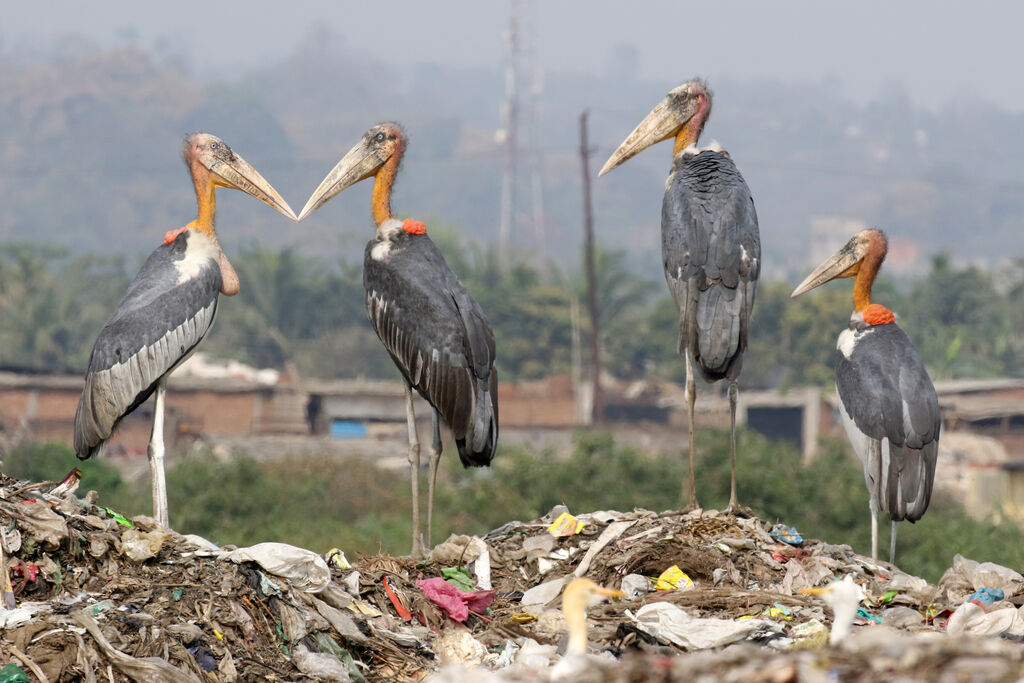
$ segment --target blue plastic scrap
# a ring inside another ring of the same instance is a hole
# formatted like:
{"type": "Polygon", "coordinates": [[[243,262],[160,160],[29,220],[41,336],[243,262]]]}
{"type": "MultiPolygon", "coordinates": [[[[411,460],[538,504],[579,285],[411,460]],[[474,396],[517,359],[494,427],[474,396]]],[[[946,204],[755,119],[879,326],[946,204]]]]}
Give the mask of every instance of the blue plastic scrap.
{"type": "Polygon", "coordinates": [[[778,541],[786,543],[790,545],[797,546],[801,545],[804,539],[798,532],[795,527],[790,526],[788,527],[782,524],[776,524],[772,529],[770,533],[771,537],[778,541]]]}

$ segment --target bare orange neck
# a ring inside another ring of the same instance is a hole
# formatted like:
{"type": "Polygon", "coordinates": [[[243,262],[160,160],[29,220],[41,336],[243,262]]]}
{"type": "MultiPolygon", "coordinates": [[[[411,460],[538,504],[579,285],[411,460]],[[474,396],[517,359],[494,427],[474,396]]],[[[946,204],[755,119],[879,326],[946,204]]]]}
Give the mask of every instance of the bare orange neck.
{"type": "Polygon", "coordinates": [[[675,137],[673,152],[673,156],[677,156],[686,148],[691,145],[695,145],[698,141],[710,112],[710,100],[705,96],[701,98],[696,112],[686,122],[679,130],[675,137]]]}
{"type": "Polygon", "coordinates": [[[209,173],[202,169],[193,169],[193,176],[197,198],[198,210],[197,218],[188,224],[188,228],[199,230],[210,235],[214,235],[214,222],[216,207],[215,187],[209,173]]]}
{"type": "Polygon", "coordinates": [[[395,181],[403,150],[398,149],[376,174],[372,195],[372,209],[375,222],[378,226],[392,217],[390,202],[392,189],[395,181]]]}
{"type": "Polygon", "coordinates": [[[871,303],[870,299],[871,289],[885,255],[884,251],[880,251],[872,246],[860,266],[855,279],[853,297],[855,310],[862,313],[871,303]]]}

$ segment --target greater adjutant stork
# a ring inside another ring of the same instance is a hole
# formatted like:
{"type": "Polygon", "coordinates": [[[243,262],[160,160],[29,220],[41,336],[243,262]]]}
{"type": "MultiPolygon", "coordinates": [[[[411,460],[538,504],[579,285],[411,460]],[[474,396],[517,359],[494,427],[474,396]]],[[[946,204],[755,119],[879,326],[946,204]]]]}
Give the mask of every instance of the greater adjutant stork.
{"type": "Polygon", "coordinates": [[[793,298],[835,278],[854,278],[854,310],[847,328],[839,334],[837,346],[836,381],[840,412],[846,433],[863,465],[865,478],[870,497],[872,548],[872,558],[877,560],[878,512],[884,509],[891,521],[890,563],[894,561],[897,522],[904,520],[914,522],[921,518],[929,505],[935,474],[941,418],[934,386],[911,341],[896,323],[894,314],[884,306],[870,302],[872,284],[887,253],[887,239],[882,231],[871,229],[857,234],[835,254],[815,269],[792,293],[793,298]]]}
{"type": "Polygon", "coordinates": [[[703,81],[697,78],[672,89],[614,152],[599,173],[603,175],[657,142],[674,138],[674,163],[667,181],[662,210],[662,248],[664,272],[669,289],[679,309],[679,353],[685,354],[689,419],[690,472],[687,509],[697,509],[694,468],[694,410],[695,398],[694,363],[707,383],[728,379],[731,422],[731,487],[729,511],[740,512],[736,490],[736,450],[735,417],[739,378],[759,272],[761,251],[757,218],[751,192],[729,154],[716,143],[702,149],[695,146],[711,111],[712,95],[703,81]]]}
{"type": "Polygon", "coordinates": [[[222,187],[240,189],[294,220],[294,212],[266,180],[217,136],[198,132],[185,139],[184,159],[193,179],[198,202],[198,217],[183,227],[166,233],[162,244],[148,257],[94,343],[75,419],[74,444],[77,457],[84,460],[94,455],[111,435],[120,420],[156,393],[152,434],[148,451],[151,471],[155,519],[166,527],[169,522],[163,461],[164,455],[163,427],[166,380],[169,374],[191,354],[212,326],[220,292],[230,297],[240,291],[237,275],[220,248],[214,228],[215,188],[222,187]]]}
{"type": "Polygon", "coordinates": [[[451,428],[463,467],[489,465],[494,456],[498,434],[497,379],[494,338],[481,306],[469,295],[419,221],[394,219],[390,206],[391,190],[409,139],[400,125],[389,121],[372,127],[327,175],[298,216],[300,221],[347,187],[370,176],[375,178],[372,195],[372,213],[378,230],[365,249],[363,274],[368,316],[372,326],[405,380],[413,504],[413,556],[423,554],[419,517],[419,483],[420,452],[412,400],[413,387],[432,407],[432,441],[428,485],[427,543],[429,547],[435,482],[441,453],[440,418],[451,428]]]}

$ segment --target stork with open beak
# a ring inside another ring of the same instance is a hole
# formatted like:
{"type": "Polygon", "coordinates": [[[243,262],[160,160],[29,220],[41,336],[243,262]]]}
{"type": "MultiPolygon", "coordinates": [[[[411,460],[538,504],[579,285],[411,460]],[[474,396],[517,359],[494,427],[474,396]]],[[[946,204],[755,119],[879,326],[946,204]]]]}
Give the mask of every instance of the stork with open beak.
{"type": "Polygon", "coordinates": [[[890,562],[894,562],[897,522],[904,520],[915,522],[923,516],[929,505],[935,474],[941,419],[935,388],[913,344],[896,323],[894,314],[888,308],[870,301],[872,285],[887,252],[887,239],[881,230],[869,229],[857,234],[835,254],[815,269],[792,293],[792,298],[836,278],[854,278],[854,310],[847,328],[839,334],[837,347],[836,381],[840,412],[845,430],[862,464],[870,497],[872,548],[872,558],[877,560],[878,512],[883,509],[891,519],[890,562]]]}
{"type": "Polygon", "coordinates": [[[428,484],[427,547],[430,543],[435,482],[441,453],[440,419],[450,426],[463,466],[488,466],[494,457],[498,434],[497,378],[494,337],[482,309],[466,290],[426,232],[424,223],[392,216],[390,197],[395,178],[409,140],[399,123],[387,122],[370,128],[359,143],[343,157],[315,191],[299,215],[300,221],[347,187],[373,176],[372,213],[378,230],[366,247],[363,273],[368,315],[372,326],[405,380],[413,506],[413,557],[424,553],[420,534],[419,495],[420,452],[411,393],[415,389],[432,407],[432,441],[428,484]]]}
{"type": "Polygon", "coordinates": [[[708,383],[727,379],[731,422],[731,484],[729,512],[749,514],[749,510],[739,507],[736,489],[736,446],[735,417],[740,373],[760,267],[760,243],[757,217],[750,190],[729,154],[715,143],[702,149],[695,146],[711,111],[712,95],[703,81],[696,78],[670,91],[609,158],[600,172],[602,176],[648,147],[663,140],[673,139],[673,166],[668,179],[662,207],[662,249],[665,278],[679,311],[679,354],[685,354],[689,419],[690,472],[687,510],[699,508],[695,491],[694,409],[696,394],[694,364],[708,383]]]}
{"type": "Polygon", "coordinates": [[[218,187],[240,189],[294,221],[296,215],[278,193],[255,169],[218,138],[206,133],[195,133],[185,139],[184,159],[195,185],[199,215],[185,227],[167,232],[163,243],[146,260],[94,343],[75,419],[74,444],[77,457],[84,460],[97,453],[122,419],[156,393],[152,433],[148,451],[151,471],[155,519],[165,527],[170,523],[164,470],[164,447],[163,428],[167,376],[196,349],[213,323],[220,293],[231,296],[239,291],[239,279],[220,247],[214,228],[215,192],[218,187]]]}

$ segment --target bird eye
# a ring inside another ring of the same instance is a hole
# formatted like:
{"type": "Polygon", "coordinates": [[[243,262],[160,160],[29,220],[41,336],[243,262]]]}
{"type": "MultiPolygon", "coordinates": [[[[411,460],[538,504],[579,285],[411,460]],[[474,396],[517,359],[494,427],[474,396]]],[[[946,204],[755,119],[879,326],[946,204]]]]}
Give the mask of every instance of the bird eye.
{"type": "Polygon", "coordinates": [[[375,137],[377,141],[382,141],[385,139],[385,135],[382,131],[375,136],[375,137]]]}
{"type": "Polygon", "coordinates": [[[210,150],[217,149],[217,142],[216,144],[215,142],[210,144],[210,150]]]}

